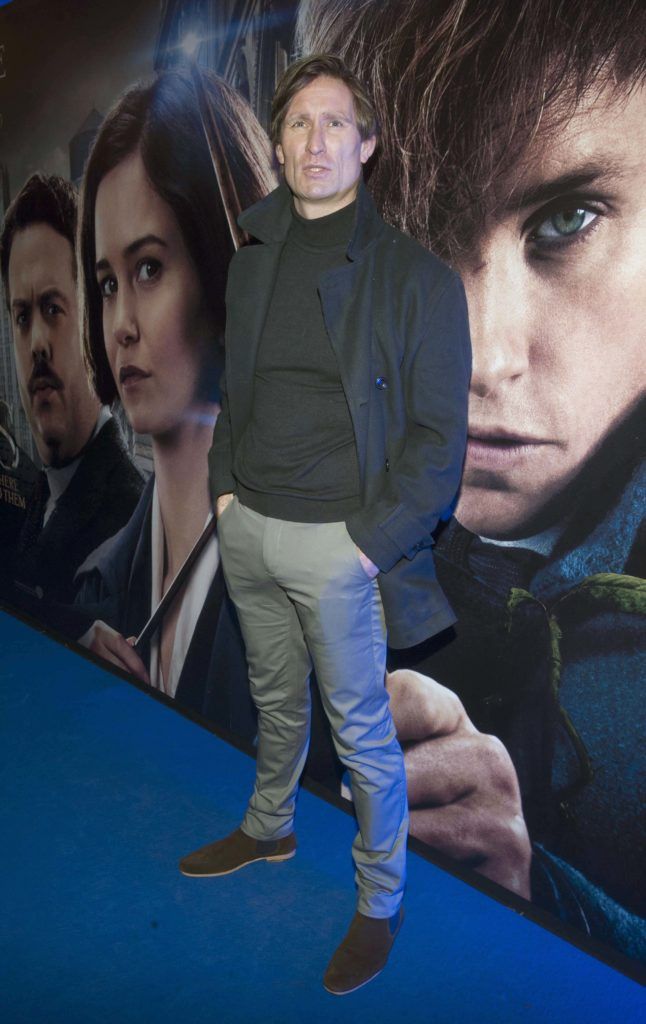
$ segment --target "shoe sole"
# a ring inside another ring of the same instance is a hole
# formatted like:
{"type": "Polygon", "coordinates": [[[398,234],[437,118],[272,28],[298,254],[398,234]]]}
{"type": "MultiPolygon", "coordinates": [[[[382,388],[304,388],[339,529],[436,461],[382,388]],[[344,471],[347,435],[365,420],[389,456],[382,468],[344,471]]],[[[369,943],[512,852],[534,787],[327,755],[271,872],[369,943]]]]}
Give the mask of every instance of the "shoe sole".
{"type": "Polygon", "coordinates": [[[247,861],[241,863],[227,870],[223,870],[211,872],[192,871],[179,867],[180,873],[187,877],[205,878],[226,876],[254,863],[265,861],[269,863],[276,863],[288,860],[295,856],[297,850],[294,850],[284,854],[261,857],[255,857],[247,861]]]}
{"type": "Polygon", "coordinates": [[[337,996],[341,996],[353,993],[354,992],[368,984],[382,973],[384,968],[382,967],[371,976],[352,988],[338,991],[328,987],[324,982],[323,986],[328,993],[337,996]]]}

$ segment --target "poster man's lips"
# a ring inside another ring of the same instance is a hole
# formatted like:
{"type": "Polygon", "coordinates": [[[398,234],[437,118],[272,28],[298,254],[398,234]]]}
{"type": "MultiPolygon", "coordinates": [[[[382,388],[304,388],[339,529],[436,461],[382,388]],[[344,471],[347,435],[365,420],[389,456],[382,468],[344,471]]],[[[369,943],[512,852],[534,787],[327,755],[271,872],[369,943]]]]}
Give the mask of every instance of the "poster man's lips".
{"type": "Polygon", "coordinates": [[[546,438],[529,434],[522,434],[502,428],[479,429],[470,427],[468,433],[468,442],[484,446],[489,445],[499,447],[507,447],[550,444],[555,443],[546,438]]]}
{"type": "Polygon", "coordinates": [[[522,434],[498,428],[490,430],[469,429],[467,452],[467,468],[474,469],[478,468],[488,471],[504,471],[520,465],[533,458],[537,458],[547,449],[556,445],[553,441],[530,434],[522,434]]]}
{"type": "Polygon", "coordinates": [[[62,389],[62,383],[56,379],[51,377],[39,376],[29,384],[29,388],[30,394],[33,396],[39,392],[47,390],[58,390],[62,389]]]}

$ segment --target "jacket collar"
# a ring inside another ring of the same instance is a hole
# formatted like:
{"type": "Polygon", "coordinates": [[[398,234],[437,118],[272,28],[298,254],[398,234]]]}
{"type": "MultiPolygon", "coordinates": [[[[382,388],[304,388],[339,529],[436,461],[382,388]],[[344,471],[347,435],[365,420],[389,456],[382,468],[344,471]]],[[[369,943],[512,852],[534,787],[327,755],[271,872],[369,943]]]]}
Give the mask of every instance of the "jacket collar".
{"type": "MultiPolygon", "coordinates": [[[[262,243],[283,243],[286,238],[292,221],[292,194],[283,179],[280,185],[265,198],[243,212],[238,219],[239,226],[262,243]]],[[[357,213],[353,233],[347,251],[348,258],[353,261],[359,259],[365,250],[377,241],[385,228],[385,224],[379,215],[373,200],[363,181],[360,180],[357,198],[357,213]]]]}

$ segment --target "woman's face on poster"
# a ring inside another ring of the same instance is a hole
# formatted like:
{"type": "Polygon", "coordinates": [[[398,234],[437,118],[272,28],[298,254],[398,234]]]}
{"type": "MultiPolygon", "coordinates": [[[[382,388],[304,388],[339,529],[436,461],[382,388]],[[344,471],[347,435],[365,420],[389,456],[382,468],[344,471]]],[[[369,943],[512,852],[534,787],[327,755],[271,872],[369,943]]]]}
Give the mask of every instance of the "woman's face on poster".
{"type": "Polygon", "coordinates": [[[582,102],[572,120],[545,138],[539,135],[521,164],[504,180],[506,199],[503,211],[486,225],[477,251],[460,269],[467,290],[474,359],[469,409],[469,444],[457,517],[468,528],[481,535],[497,538],[528,536],[550,525],[567,513],[557,500],[609,433],[626,417],[644,390],[644,355],[646,344],[646,89],[639,89],[626,96],[604,92],[582,102]]]}
{"type": "Polygon", "coordinates": [[[173,211],[149,183],[140,153],[134,152],[105,176],[98,187],[95,210],[96,271],[103,304],[103,331],[107,355],[124,409],[135,431],[162,438],[199,417],[200,377],[212,338],[199,278],[173,211]]]}

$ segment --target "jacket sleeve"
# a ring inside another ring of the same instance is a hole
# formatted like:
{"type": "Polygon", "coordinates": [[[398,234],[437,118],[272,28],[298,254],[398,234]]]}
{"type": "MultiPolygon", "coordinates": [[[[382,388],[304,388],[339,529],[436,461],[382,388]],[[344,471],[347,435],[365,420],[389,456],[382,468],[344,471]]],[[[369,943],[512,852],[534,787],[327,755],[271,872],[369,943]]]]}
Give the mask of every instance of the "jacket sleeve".
{"type": "Polygon", "coordinates": [[[232,472],[232,460],[231,425],[226,383],[226,368],[220,381],[221,401],[221,410],[217,418],[214,430],[212,443],[208,456],[209,478],[209,486],[212,504],[215,508],[216,499],[222,494],[229,493],[235,491],[235,482],[232,472]]]}
{"type": "Polygon", "coordinates": [[[348,531],[357,545],[383,572],[387,572],[403,557],[413,559],[418,551],[433,544],[432,533],[442,515],[449,512],[458,490],[466,448],[468,392],[471,367],[471,352],[466,299],[460,278],[451,272],[436,297],[422,326],[412,327],[401,369],[406,407],[407,431],[404,446],[392,461],[381,492],[372,504],[351,515],[347,521],[348,531]]]}
{"type": "Polygon", "coordinates": [[[548,911],[562,921],[579,929],[583,934],[606,943],[611,947],[641,963],[646,962],[646,938],[643,918],[624,908],[572,866],[538,844],[534,842],[531,873],[532,903],[548,911]]]}

